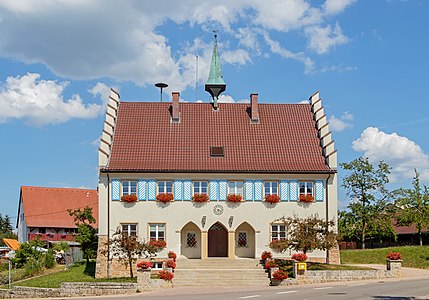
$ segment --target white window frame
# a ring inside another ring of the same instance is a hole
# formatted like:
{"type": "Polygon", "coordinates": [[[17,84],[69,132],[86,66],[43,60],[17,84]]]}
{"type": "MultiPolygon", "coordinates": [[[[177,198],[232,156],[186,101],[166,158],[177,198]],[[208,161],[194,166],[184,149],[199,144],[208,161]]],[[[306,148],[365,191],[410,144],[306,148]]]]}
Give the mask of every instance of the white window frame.
{"type": "Polygon", "coordinates": [[[299,191],[299,195],[310,195],[314,196],[314,182],[312,181],[299,181],[299,186],[298,184],[299,191]],[[308,193],[309,186],[308,188],[308,185],[311,184],[311,193],[308,193]],[[304,193],[301,192],[301,186],[305,187],[304,188],[304,193]]]}
{"type": "Polygon", "coordinates": [[[122,190],[122,195],[137,195],[137,181],[135,180],[124,180],[121,182],[122,190]],[[132,190],[134,184],[135,186],[135,193],[132,193],[132,190]],[[127,189],[127,192],[125,192],[125,189],[127,189]]]}
{"type": "Polygon", "coordinates": [[[244,194],[244,182],[242,181],[228,181],[228,194],[232,194],[239,195],[243,196],[244,194]],[[237,183],[241,183],[241,193],[239,190],[240,189],[238,186],[237,188],[237,183]],[[234,184],[234,187],[232,188],[231,189],[230,184],[234,184]]]}
{"type": "Polygon", "coordinates": [[[165,193],[173,193],[173,181],[169,180],[162,180],[157,182],[158,186],[158,194],[165,193]],[[169,191],[167,184],[167,183],[171,183],[171,188],[169,191]]]}
{"type": "Polygon", "coordinates": [[[193,181],[193,194],[204,194],[208,195],[209,187],[208,181],[193,181]],[[206,192],[204,192],[202,191],[204,187],[202,186],[203,184],[204,182],[206,185],[205,190],[206,188],[206,192]],[[196,191],[198,188],[198,192],[196,191]]]}
{"type": "Polygon", "coordinates": [[[157,240],[166,240],[166,224],[164,223],[148,223],[149,239],[150,240],[156,239],[157,240]],[[155,230],[153,231],[151,230],[151,226],[155,226],[155,230]],[[155,237],[152,237],[151,233],[154,232],[155,232],[155,237]],[[163,232],[163,237],[160,237],[160,232],[163,232]],[[162,230],[159,229],[162,227],[162,230]]]}
{"type": "Polygon", "coordinates": [[[273,223],[270,228],[271,238],[270,236],[271,241],[278,240],[286,239],[287,235],[287,233],[286,226],[283,224],[279,224],[273,223]],[[281,233],[284,232],[284,237],[281,236],[281,233]],[[280,227],[284,227],[284,230],[280,230],[283,229],[280,227]],[[276,236],[274,238],[274,234],[275,232],[276,236]],[[276,227],[276,230],[274,230],[274,227],[276,227]]]}
{"type": "Polygon", "coordinates": [[[264,192],[264,196],[271,195],[279,195],[279,182],[277,181],[264,181],[263,184],[264,192]],[[273,187],[274,183],[276,186],[276,191],[274,194],[273,190],[273,187]],[[266,187],[266,183],[269,183],[269,187],[266,187]]]}
{"type": "Polygon", "coordinates": [[[138,228],[138,224],[136,223],[121,223],[121,232],[124,232],[124,227],[126,227],[126,232],[128,236],[136,236],[137,238],[138,228]],[[131,231],[131,226],[135,226],[135,233],[132,229],[131,231]],[[132,233],[134,232],[135,234],[132,233]]]}
{"type": "Polygon", "coordinates": [[[163,266],[164,262],[157,261],[153,263],[152,271],[153,270],[162,270],[163,268],[163,266]]]}

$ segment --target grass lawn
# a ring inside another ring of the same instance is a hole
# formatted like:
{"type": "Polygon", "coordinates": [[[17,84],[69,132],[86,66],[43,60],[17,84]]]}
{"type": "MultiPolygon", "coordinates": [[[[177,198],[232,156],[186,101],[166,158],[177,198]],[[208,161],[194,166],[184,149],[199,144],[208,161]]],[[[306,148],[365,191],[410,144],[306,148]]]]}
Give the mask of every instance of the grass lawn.
{"type": "Polygon", "coordinates": [[[390,252],[400,252],[403,260],[402,266],[407,267],[429,269],[429,246],[406,246],[402,247],[395,247],[374,249],[356,250],[341,250],[340,253],[341,260],[343,264],[386,264],[386,255],[390,252]]]}
{"type": "Polygon", "coordinates": [[[62,281],[63,282],[136,282],[136,277],[132,278],[122,278],[100,279],[95,279],[95,262],[91,262],[87,267],[85,262],[81,262],[72,266],[67,270],[61,271],[43,276],[26,280],[13,285],[20,286],[40,287],[47,288],[59,288],[62,281]]]}

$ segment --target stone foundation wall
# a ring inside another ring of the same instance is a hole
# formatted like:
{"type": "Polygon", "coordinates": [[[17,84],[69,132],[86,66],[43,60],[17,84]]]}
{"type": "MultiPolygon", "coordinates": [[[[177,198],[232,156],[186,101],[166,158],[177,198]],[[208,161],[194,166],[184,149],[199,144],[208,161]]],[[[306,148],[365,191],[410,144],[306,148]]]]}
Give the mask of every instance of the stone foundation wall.
{"type": "Polygon", "coordinates": [[[341,270],[339,271],[307,271],[302,275],[298,275],[296,279],[298,284],[322,283],[327,282],[346,281],[357,280],[374,279],[391,278],[395,277],[390,271],[382,270],[341,270]]]}

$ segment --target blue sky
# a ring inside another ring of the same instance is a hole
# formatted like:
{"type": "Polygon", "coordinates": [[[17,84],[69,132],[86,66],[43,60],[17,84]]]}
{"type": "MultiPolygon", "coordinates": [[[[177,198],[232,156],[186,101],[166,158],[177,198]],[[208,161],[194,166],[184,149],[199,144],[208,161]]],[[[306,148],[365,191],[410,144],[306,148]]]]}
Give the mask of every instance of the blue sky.
{"type": "MultiPolygon", "coordinates": [[[[159,91],[153,85],[161,80],[169,84],[165,97],[169,100],[172,91],[180,91],[183,101],[209,101],[210,97],[204,90],[213,43],[213,30],[217,30],[224,78],[228,85],[222,101],[246,101],[252,92],[258,92],[261,103],[298,103],[319,90],[329,119],[341,162],[347,162],[363,154],[375,162],[383,159],[392,166],[391,187],[409,186],[415,167],[422,173],[423,182],[429,184],[429,102],[427,90],[429,83],[429,33],[429,2],[396,0],[375,1],[331,0],[321,1],[288,0],[278,1],[239,0],[199,1],[193,0],[171,1],[83,1],[65,0],[58,1],[2,0],[0,4],[0,101],[1,213],[16,217],[20,185],[97,188],[97,150],[103,122],[106,97],[110,86],[118,89],[124,101],[159,101],[159,91]],[[198,55],[198,87],[195,91],[196,55],[198,55]]],[[[347,203],[344,191],[340,189],[341,208],[347,203]]]]}

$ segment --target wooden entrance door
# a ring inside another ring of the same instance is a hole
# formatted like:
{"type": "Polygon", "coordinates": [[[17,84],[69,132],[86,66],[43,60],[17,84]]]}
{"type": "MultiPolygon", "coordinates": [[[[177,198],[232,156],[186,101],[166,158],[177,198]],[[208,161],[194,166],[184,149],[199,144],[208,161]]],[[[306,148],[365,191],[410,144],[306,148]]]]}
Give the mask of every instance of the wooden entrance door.
{"type": "Polygon", "coordinates": [[[208,231],[208,257],[228,257],[228,233],[225,227],[218,223],[215,223],[208,231]]]}

